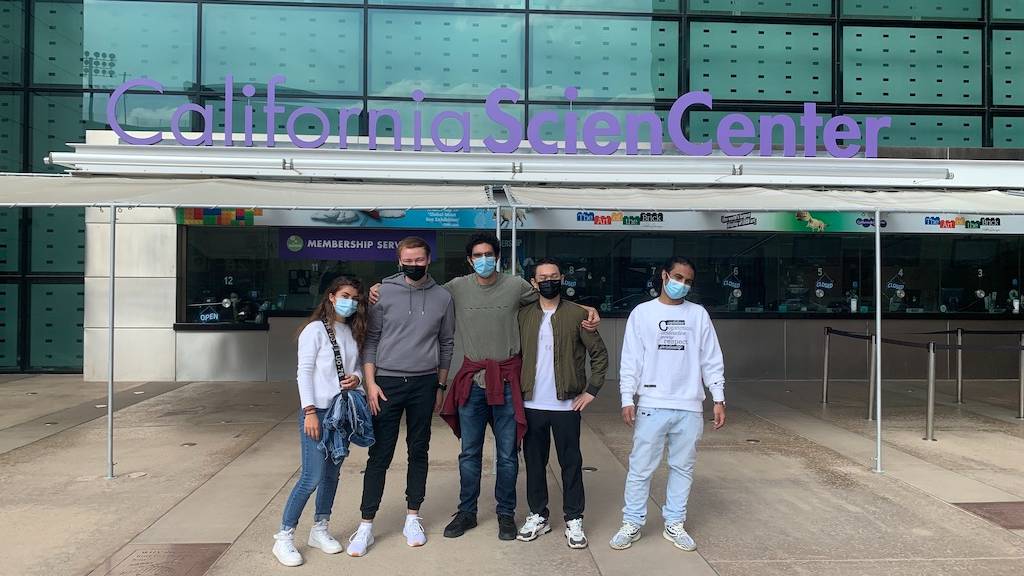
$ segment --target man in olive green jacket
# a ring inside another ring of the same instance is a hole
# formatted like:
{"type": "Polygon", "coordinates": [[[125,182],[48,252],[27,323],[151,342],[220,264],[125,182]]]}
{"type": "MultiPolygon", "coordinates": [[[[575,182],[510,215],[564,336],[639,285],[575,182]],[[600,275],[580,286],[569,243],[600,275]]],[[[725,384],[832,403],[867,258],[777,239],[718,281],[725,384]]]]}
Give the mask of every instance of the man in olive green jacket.
{"type": "Polygon", "coordinates": [[[559,263],[547,257],[536,264],[532,283],[541,295],[539,301],[522,307],[519,313],[520,336],[523,363],[521,381],[527,424],[523,447],[527,476],[527,497],[531,513],[516,537],[522,541],[531,541],[550,531],[546,474],[552,436],[562,474],[564,519],[566,523],[565,536],[570,548],[587,548],[582,522],[585,503],[580,445],[581,412],[594,398],[603,385],[608,365],[607,350],[599,334],[582,330],[580,323],[587,318],[587,310],[561,299],[562,276],[559,263]],[[587,380],[585,362],[589,353],[591,364],[591,379],[587,380]]]}

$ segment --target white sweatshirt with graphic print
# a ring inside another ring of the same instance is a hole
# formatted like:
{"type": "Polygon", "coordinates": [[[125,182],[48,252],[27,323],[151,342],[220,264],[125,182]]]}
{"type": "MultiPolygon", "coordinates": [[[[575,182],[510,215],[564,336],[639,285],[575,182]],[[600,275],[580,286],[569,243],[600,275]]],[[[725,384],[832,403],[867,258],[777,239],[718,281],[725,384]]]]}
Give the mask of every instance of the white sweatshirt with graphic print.
{"type": "Polygon", "coordinates": [[[724,401],[724,363],[717,335],[707,312],[702,306],[686,301],[678,305],[667,305],[656,299],[637,306],[628,317],[621,354],[620,387],[622,407],[634,405],[634,396],[639,396],[638,407],[676,409],[702,413],[705,398],[704,387],[710,389],[714,401],[724,401]]]}

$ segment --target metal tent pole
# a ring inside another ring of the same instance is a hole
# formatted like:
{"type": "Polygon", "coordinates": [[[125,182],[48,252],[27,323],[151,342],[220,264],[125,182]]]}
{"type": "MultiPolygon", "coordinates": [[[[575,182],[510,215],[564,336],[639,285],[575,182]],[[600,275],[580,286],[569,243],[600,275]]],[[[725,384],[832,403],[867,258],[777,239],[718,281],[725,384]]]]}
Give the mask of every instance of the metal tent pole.
{"type": "Polygon", "coordinates": [[[829,379],[830,347],[830,339],[831,331],[829,327],[826,327],[824,331],[824,349],[823,370],[822,393],[822,404],[828,404],[829,379]]]}
{"type": "Polygon", "coordinates": [[[115,270],[116,248],[116,209],[115,205],[110,205],[109,222],[110,226],[109,237],[109,263],[108,280],[109,284],[108,307],[108,367],[107,390],[107,479],[114,479],[113,426],[114,379],[114,342],[115,302],[115,270]]]}
{"type": "MultiPolygon", "coordinates": [[[[501,206],[499,205],[495,207],[495,211],[496,227],[495,234],[498,240],[499,246],[495,248],[500,251],[501,238],[502,234],[501,219],[501,206]]],[[[501,272],[500,258],[496,258],[496,272],[501,272]]]]}
{"type": "Polygon", "coordinates": [[[516,276],[517,273],[517,209],[515,205],[510,203],[511,217],[511,273],[516,276]]]}
{"type": "Polygon", "coordinates": [[[883,472],[882,461],[882,332],[882,291],[881,216],[880,210],[876,210],[874,215],[875,239],[875,332],[876,344],[874,348],[875,356],[875,380],[876,388],[875,399],[876,439],[875,472],[879,473],[883,472]]]}
{"type": "Polygon", "coordinates": [[[963,404],[963,349],[962,351],[964,333],[963,328],[956,328],[956,342],[957,346],[956,355],[957,366],[956,381],[956,390],[957,404],[963,404]]]}

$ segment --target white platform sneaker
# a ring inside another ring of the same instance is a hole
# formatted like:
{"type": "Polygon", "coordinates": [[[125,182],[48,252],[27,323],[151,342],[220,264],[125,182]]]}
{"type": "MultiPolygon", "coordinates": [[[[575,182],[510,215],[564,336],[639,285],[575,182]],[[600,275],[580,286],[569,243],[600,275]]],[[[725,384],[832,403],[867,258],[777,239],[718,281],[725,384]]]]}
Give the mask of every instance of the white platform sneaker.
{"type": "Polygon", "coordinates": [[[299,566],[303,564],[303,558],[294,545],[294,528],[286,530],[283,530],[274,535],[275,543],[273,547],[273,553],[279,562],[284,566],[293,567],[299,566]]]}
{"type": "Polygon", "coordinates": [[[308,540],[309,547],[318,548],[328,554],[335,554],[339,553],[343,550],[343,546],[334,538],[328,533],[328,520],[323,520],[315,522],[311,529],[308,540]]]}

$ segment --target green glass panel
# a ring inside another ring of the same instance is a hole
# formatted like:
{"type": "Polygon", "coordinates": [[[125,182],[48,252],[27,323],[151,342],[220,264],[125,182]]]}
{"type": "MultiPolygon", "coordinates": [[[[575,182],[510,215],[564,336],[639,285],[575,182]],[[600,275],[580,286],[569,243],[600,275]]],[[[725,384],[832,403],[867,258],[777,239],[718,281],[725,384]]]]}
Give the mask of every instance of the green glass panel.
{"type": "Polygon", "coordinates": [[[0,172],[22,172],[22,152],[23,148],[22,137],[23,132],[22,99],[21,94],[0,94],[0,172]]]}
{"type": "Polygon", "coordinates": [[[24,43],[24,0],[0,0],[0,84],[19,84],[23,82],[24,43]]]}
{"type": "MultiPolygon", "coordinates": [[[[582,130],[586,116],[591,113],[599,111],[611,113],[618,121],[620,128],[618,139],[622,142],[620,149],[625,149],[626,124],[627,115],[648,112],[655,112],[661,121],[663,142],[670,142],[667,120],[668,110],[655,110],[650,106],[621,106],[609,107],[587,106],[575,106],[571,109],[578,115],[576,135],[579,149],[585,150],[582,130]]],[[[538,112],[545,111],[555,111],[558,115],[557,121],[553,123],[546,123],[541,126],[541,135],[546,142],[565,141],[565,113],[569,111],[569,106],[550,106],[532,105],[530,109],[531,121],[538,112]]],[[[638,135],[638,141],[641,146],[646,146],[652,136],[649,123],[640,124],[638,135]]],[[[597,138],[598,143],[608,142],[608,138],[597,138]]]]}
{"type": "Polygon", "coordinates": [[[995,147],[1024,148],[1024,117],[996,117],[993,121],[993,143],[995,147]]]}
{"type": "MultiPolygon", "coordinates": [[[[507,140],[509,135],[505,127],[492,121],[486,116],[483,103],[447,103],[425,102],[417,104],[411,101],[384,101],[378,100],[368,103],[372,110],[393,109],[398,111],[401,119],[402,138],[407,140],[413,137],[414,112],[418,109],[421,113],[420,122],[423,146],[432,146],[431,127],[433,121],[439,112],[447,110],[470,113],[470,137],[474,140],[480,140],[490,135],[501,141],[507,140]]],[[[447,144],[456,144],[462,136],[461,122],[445,118],[438,126],[439,136],[448,140],[447,144]]],[[[390,117],[380,116],[377,132],[378,137],[394,137],[393,123],[390,117]]],[[[519,123],[523,122],[524,106],[502,103],[502,110],[517,117],[519,123]]]]}
{"type": "Polygon", "coordinates": [[[18,208],[2,208],[0,212],[0,272],[16,272],[19,267],[20,245],[20,220],[22,209],[18,208]]]}
{"type": "Polygon", "coordinates": [[[586,100],[651,100],[657,98],[675,99],[678,95],[679,64],[678,59],[678,22],[639,18],[591,16],[536,15],[531,18],[530,29],[531,76],[530,99],[562,100],[567,84],[579,88],[579,98],[586,100]]]}
{"type": "Polygon", "coordinates": [[[1019,21],[1024,20],[1024,3],[1020,0],[991,0],[991,18],[995,21],[1019,21]]]}
{"type": "MultiPolygon", "coordinates": [[[[32,170],[38,172],[62,172],[63,167],[44,165],[43,158],[51,151],[71,151],[65,144],[83,142],[86,130],[106,130],[105,118],[108,95],[100,93],[89,93],[72,95],[36,94],[32,96],[31,144],[32,170]]],[[[125,95],[119,102],[117,110],[118,119],[125,130],[170,130],[169,123],[173,109],[189,100],[184,96],[169,96],[153,94],[130,94],[125,95]]],[[[187,128],[184,120],[182,128],[187,128]]]]}
{"type": "Polygon", "coordinates": [[[1018,30],[992,30],[992,69],[993,103],[997,105],[1019,105],[1024,103],[1024,31],[1018,30]]]}
{"type": "Polygon", "coordinates": [[[982,0],[842,0],[842,16],[889,18],[908,20],[978,20],[982,16],[982,0]]]}
{"type": "Polygon", "coordinates": [[[530,10],[554,10],[577,11],[606,12],[678,12],[680,7],[680,0],[530,0],[530,10]]]}
{"type": "Polygon", "coordinates": [[[843,97],[846,102],[901,103],[977,105],[982,104],[982,47],[980,30],[923,28],[872,27],[848,26],[843,29],[843,97]]]}
{"type": "Polygon", "coordinates": [[[85,221],[83,208],[33,208],[31,219],[31,249],[30,268],[34,272],[83,273],[85,256],[85,221]]]}
{"type": "MultiPolygon", "coordinates": [[[[277,104],[284,107],[284,112],[275,115],[275,134],[287,140],[287,122],[291,114],[300,107],[310,106],[321,109],[327,117],[331,136],[335,137],[339,136],[338,127],[340,110],[354,107],[362,109],[362,102],[358,100],[336,99],[312,99],[308,100],[291,98],[277,99],[277,104]]],[[[232,128],[236,144],[244,140],[244,107],[249,104],[253,109],[253,134],[266,134],[266,115],[263,111],[266,101],[262,98],[245,98],[236,95],[232,108],[232,128]]],[[[303,114],[296,119],[295,132],[301,135],[319,135],[322,128],[320,121],[312,114],[303,114]]],[[[214,107],[215,133],[224,133],[225,108],[223,100],[207,102],[214,107]]],[[[347,136],[359,136],[359,115],[355,114],[347,117],[347,136]]]]}
{"type": "Polygon", "coordinates": [[[203,86],[215,89],[222,88],[226,75],[233,75],[237,92],[245,82],[254,84],[261,93],[272,75],[281,74],[287,77],[279,91],[288,91],[298,95],[331,94],[359,94],[362,90],[362,10],[318,7],[302,7],[223,5],[210,4],[203,7],[203,86]]]}
{"type": "Polygon", "coordinates": [[[49,369],[80,368],[82,364],[83,346],[84,284],[33,284],[30,290],[30,317],[32,321],[30,327],[30,367],[38,369],[49,369]]]}
{"type": "Polygon", "coordinates": [[[525,8],[525,0],[369,0],[369,5],[391,5],[414,6],[449,7],[490,8],[502,8],[521,9],[525,8]]]}
{"type": "Polygon", "coordinates": [[[15,368],[19,367],[18,354],[19,295],[19,288],[17,284],[0,284],[0,367],[7,368],[15,368]]]}
{"type": "Polygon", "coordinates": [[[167,90],[189,90],[195,83],[196,19],[197,5],[190,3],[85,0],[73,3],[45,1],[36,2],[34,10],[33,74],[36,84],[79,85],[83,87],[112,88],[131,78],[148,77],[161,83],[167,90]]]}
{"type": "MultiPolygon", "coordinates": [[[[982,129],[984,120],[979,116],[919,115],[891,115],[892,127],[880,130],[878,143],[879,147],[981,147],[983,142],[982,129]]],[[[850,115],[863,125],[864,115],[850,115]]]]}
{"type": "Polygon", "coordinates": [[[830,27],[773,24],[693,22],[690,29],[690,90],[709,91],[716,100],[831,101],[831,85],[832,35],[830,27]]]}
{"type": "Polygon", "coordinates": [[[370,10],[369,25],[370,45],[369,66],[369,93],[375,96],[395,96],[408,98],[415,89],[421,89],[427,97],[484,97],[496,87],[508,87],[523,91],[524,16],[517,14],[507,14],[381,10],[370,10]]]}
{"type": "Polygon", "coordinates": [[[725,13],[737,15],[787,15],[814,16],[831,15],[832,9],[832,0],[789,0],[782,2],[775,0],[688,0],[688,9],[689,13],[725,13]]]}

